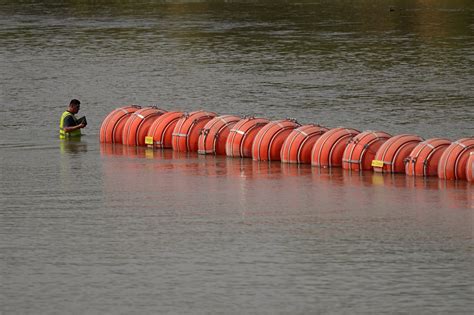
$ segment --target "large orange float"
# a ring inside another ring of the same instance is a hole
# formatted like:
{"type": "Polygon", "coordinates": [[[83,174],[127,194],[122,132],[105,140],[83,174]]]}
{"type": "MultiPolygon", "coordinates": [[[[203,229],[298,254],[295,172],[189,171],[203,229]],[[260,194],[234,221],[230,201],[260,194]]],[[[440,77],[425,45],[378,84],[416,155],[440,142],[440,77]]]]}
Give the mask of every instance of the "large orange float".
{"type": "Polygon", "coordinates": [[[445,150],[441,156],[438,166],[438,177],[442,179],[446,179],[450,180],[457,179],[466,179],[467,160],[469,159],[471,152],[474,152],[474,138],[464,138],[458,140],[454,142],[445,150]]]}
{"type": "Polygon", "coordinates": [[[241,117],[232,115],[224,115],[213,118],[203,128],[198,140],[198,154],[208,154],[225,155],[225,148],[227,139],[231,129],[237,122],[241,120],[241,117]]]}
{"type": "Polygon", "coordinates": [[[185,113],[178,111],[172,111],[164,114],[160,116],[153,122],[148,131],[148,133],[145,139],[145,143],[149,146],[158,149],[168,148],[172,148],[172,134],[175,127],[178,121],[185,113]]]}
{"type": "Polygon", "coordinates": [[[143,108],[133,113],[127,120],[123,129],[122,143],[126,145],[137,146],[145,146],[145,138],[147,134],[148,130],[155,119],[159,116],[167,112],[154,106],[150,107],[143,108]]]}
{"type": "Polygon", "coordinates": [[[320,136],[328,130],[327,128],[317,125],[311,124],[307,124],[299,127],[293,130],[288,136],[282,146],[280,154],[281,160],[284,163],[311,163],[311,154],[312,148],[314,144],[320,136]]]}
{"type": "Polygon", "coordinates": [[[405,160],[413,149],[424,139],[416,135],[403,134],[392,137],[382,144],[378,150],[372,163],[373,170],[376,172],[399,173],[405,173],[405,160]]]}
{"type": "Polygon", "coordinates": [[[474,152],[470,152],[470,155],[467,162],[466,173],[466,179],[470,182],[474,181],[474,152]]]}
{"type": "Polygon", "coordinates": [[[452,142],[447,139],[441,138],[432,138],[419,143],[410,153],[405,162],[405,174],[412,176],[436,176],[438,171],[438,164],[442,154],[452,142]]]}
{"type": "Polygon", "coordinates": [[[301,125],[294,120],[286,119],[284,120],[280,120],[272,121],[262,127],[256,135],[252,147],[252,159],[258,161],[281,161],[280,155],[281,149],[284,142],[290,133],[296,128],[301,125]]]}
{"type": "Polygon", "coordinates": [[[182,117],[177,122],[172,134],[172,146],[173,150],[180,152],[196,152],[198,148],[198,141],[200,133],[203,127],[212,119],[216,117],[216,113],[205,111],[200,110],[192,113],[187,113],[182,117]]]}
{"type": "Polygon", "coordinates": [[[100,143],[122,143],[122,135],[123,129],[128,118],[135,112],[142,108],[137,105],[131,105],[118,108],[109,113],[103,121],[100,128],[100,143]]]}
{"type": "Polygon", "coordinates": [[[226,142],[226,155],[230,157],[252,157],[252,146],[256,135],[260,129],[264,126],[269,123],[269,119],[249,117],[243,119],[236,123],[230,131],[229,135],[226,142]]]}
{"type": "Polygon", "coordinates": [[[342,159],[344,151],[349,141],[355,136],[360,133],[358,130],[349,128],[333,128],[321,135],[314,145],[311,154],[311,164],[320,167],[342,167],[342,159]]]}
{"type": "MultiPolygon", "coordinates": [[[[146,144],[155,148],[173,148],[175,153],[179,151],[198,151],[202,154],[224,154],[224,143],[227,156],[252,157],[256,160],[281,160],[285,163],[307,163],[311,160],[312,165],[323,167],[336,167],[342,165],[344,169],[361,170],[368,169],[368,162],[372,157],[371,166],[375,172],[398,172],[416,176],[432,176],[437,174],[441,179],[461,179],[474,180],[474,137],[464,138],[450,144],[448,139],[435,138],[424,141],[421,137],[414,135],[400,135],[393,137],[385,133],[368,131],[361,133],[355,129],[337,128],[328,131],[323,127],[312,125],[301,126],[292,120],[285,120],[270,122],[263,118],[247,118],[240,120],[238,116],[226,115],[215,117],[216,113],[201,111],[184,114],[180,112],[167,112],[155,107],[142,108],[136,104],[114,109],[101,124],[99,136],[101,144],[111,143],[113,149],[136,150],[131,146],[142,146],[146,144]]],[[[441,181],[447,185],[450,181],[441,181]]]]}
{"type": "Polygon", "coordinates": [[[351,138],[344,151],[342,162],[342,168],[353,171],[370,170],[372,169],[371,163],[374,158],[377,151],[383,143],[385,143],[388,139],[392,137],[390,134],[380,131],[365,131],[351,138]]]}

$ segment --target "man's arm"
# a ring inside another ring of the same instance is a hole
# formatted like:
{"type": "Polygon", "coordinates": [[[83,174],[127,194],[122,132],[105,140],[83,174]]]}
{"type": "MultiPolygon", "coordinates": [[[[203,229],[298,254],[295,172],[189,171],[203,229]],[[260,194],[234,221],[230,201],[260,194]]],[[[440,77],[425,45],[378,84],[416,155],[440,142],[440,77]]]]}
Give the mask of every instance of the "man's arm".
{"type": "Polygon", "coordinates": [[[75,130],[80,129],[85,127],[83,123],[80,124],[75,126],[69,127],[64,127],[64,131],[67,132],[71,132],[75,130]]]}
{"type": "Polygon", "coordinates": [[[63,128],[65,132],[71,132],[75,130],[80,129],[85,127],[85,124],[83,123],[76,125],[76,123],[73,117],[71,116],[67,116],[69,117],[66,117],[63,123],[63,128]]]}

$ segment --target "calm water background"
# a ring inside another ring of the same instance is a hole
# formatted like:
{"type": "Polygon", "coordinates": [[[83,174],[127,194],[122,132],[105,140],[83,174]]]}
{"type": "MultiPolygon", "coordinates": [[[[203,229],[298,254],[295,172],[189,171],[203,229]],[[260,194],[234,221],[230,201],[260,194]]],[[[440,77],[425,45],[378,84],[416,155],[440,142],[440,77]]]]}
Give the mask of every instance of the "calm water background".
{"type": "Polygon", "coordinates": [[[470,313],[474,310],[473,223],[472,184],[364,173],[360,175],[295,166],[122,147],[99,146],[98,133],[102,120],[113,108],[132,103],[189,111],[203,108],[223,114],[257,115],[272,119],[292,117],[303,123],[381,130],[394,134],[413,133],[426,137],[446,137],[453,140],[474,135],[474,3],[470,1],[182,1],[111,1],[96,3],[89,1],[0,1],[0,314],[19,313],[313,313],[317,312],[356,313],[406,312],[411,313],[470,313]],[[58,118],[71,98],[79,98],[90,123],[80,143],[62,143],[57,138],[58,118]]]}

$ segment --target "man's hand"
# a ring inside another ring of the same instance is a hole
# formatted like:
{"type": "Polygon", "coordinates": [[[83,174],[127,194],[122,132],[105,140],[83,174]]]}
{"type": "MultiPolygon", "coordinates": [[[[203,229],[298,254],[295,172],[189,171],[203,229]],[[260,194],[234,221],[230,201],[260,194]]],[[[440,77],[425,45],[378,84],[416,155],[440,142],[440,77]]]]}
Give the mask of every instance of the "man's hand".
{"type": "Polygon", "coordinates": [[[75,126],[69,127],[65,127],[64,130],[66,132],[72,132],[72,131],[84,128],[86,125],[83,123],[80,124],[75,126]]]}

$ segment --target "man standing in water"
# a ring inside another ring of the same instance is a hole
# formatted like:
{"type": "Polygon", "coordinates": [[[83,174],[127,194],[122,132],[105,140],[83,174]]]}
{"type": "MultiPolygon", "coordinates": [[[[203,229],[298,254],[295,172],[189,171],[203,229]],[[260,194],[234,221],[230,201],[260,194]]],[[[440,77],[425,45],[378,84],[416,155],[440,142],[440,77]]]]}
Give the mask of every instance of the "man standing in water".
{"type": "Polygon", "coordinates": [[[77,137],[81,137],[81,131],[80,129],[84,128],[87,124],[85,117],[78,119],[74,116],[79,112],[80,108],[80,101],[76,99],[72,99],[69,104],[68,108],[62,115],[60,121],[60,139],[64,139],[77,137]]]}

